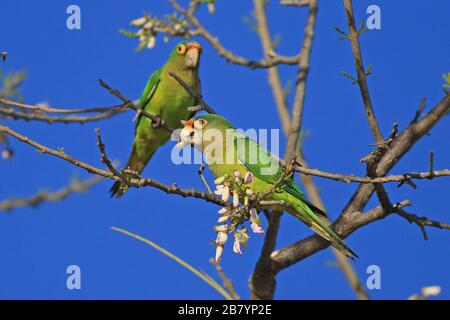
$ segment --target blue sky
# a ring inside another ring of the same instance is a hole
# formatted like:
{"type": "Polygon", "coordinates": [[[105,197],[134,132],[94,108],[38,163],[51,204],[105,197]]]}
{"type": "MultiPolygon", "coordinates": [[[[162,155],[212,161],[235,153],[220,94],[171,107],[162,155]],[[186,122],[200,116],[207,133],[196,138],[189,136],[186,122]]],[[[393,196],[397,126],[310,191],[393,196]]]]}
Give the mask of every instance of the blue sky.
{"type": "MultiPolygon", "coordinates": [[[[121,200],[111,200],[107,192],[112,182],[103,181],[86,193],[74,195],[62,202],[42,204],[39,208],[26,208],[0,215],[0,298],[112,299],[125,298],[150,299],[220,299],[219,295],[189,272],[148,246],[110,230],[111,226],[121,227],[153,240],[189,262],[215,276],[215,269],[207,262],[214,252],[212,227],[217,219],[216,206],[197,200],[180,198],[151,188],[132,190],[121,200]],[[72,264],[80,265],[82,275],[82,290],[66,289],[66,267],[72,264]]],[[[43,1],[3,0],[0,6],[0,50],[9,52],[8,60],[0,65],[3,70],[26,70],[28,76],[21,90],[27,102],[36,103],[47,100],[51,106],[72,108],[115,105],[118,101],[98,85],[97,79],[102,78],[131,98],[137,98],[150,74],[164,63],[176,40],[164,44],[160,37],[154,49],[135,54],[136,42],[123,37],[117,32],[145,11],[160,14],[172,12],[166,1],[43,1]],[[71,31],[66,28],[66,7],[75,3],[81,7],[82,29],[71,31]]],[[[402,130],[411,120],[422,97],[427,96],[427,111],[442,98],[442,73],[450,71],[450,44],[448,40],[450,1],[435,0],[425,7],[421,1],[355,1],[354,11],[358,21],[367,17],[365,10],[369,4],[379,4],[382,15],[382,29],[363,34],[361,42],[365,64],[373,64],[373,73],[368,79],[375,111],[385,136],[397,121],[402,130]]],[[[364,174],[364,167],[358,160],[371,150],[372,139],[365,119],[358,88],[340,74],[342,70],[355,74],[350,44],[339,40],[333,26],[347,29],[341,1],[321,1],[309,75],[303,125],[310,133],[303,146],[310,166],[332,171],[364,174]]],[[[450,298],[449,232],[428,228],[429,241],[424,241],[418,228],[395,215],[354,232],[345,242],[361,257],[353,265],[365,283],[367,266],[379,265],[382,273],[382,289],[368,292],[375,299],[404,299],[428,285],[440,285],[443,289],[440,298],[450,298]]],[[[239,128],[281,128],[267,80],[267,70],[253,71],[226,63],[205,41],[199,39],[204,48],[200,73],[206,101],[239,128]]],[[[9,121],[10,127],[51,147],[64,147],[66,153],[101,167],[94,129],[99,127],[111,158],[126,162],[133,133],[132,113],[128,113],[107,121],[84,125],[45,124],[9,121]]],[[[68,184],[74,175],[87,179],[88,174],[58,159],[39,154],[29,146],[14,141],[15,159],[0,162],[0,198],[31,196],[43,188],[55,190],[68,184]]],[[[354,299],[353,295],[339,269],[327,265],[333,258],[331,250],[327,249],[280,273],[275,297],[281,299],[354,299]]],[[[205,8],[199,11],[199,18],[232,52],[255,59],[262,57],[259,40],[241,19],[252,11],[252,1],[218,1],[216,15],[210,16],[205,8]]],[[[450,222],[448,203],[449,179],[417,182],[418,189],[387,185],[392,201],[412,200],[411,212],[450,222]]],[[[393,173],[428,170],[428,151],[435,151],[435,168],[449,167],[450,155],[448,147],[449,121],[447,116],[402,159],[393,173]]],[[[271,0],[269,16],[272,34],[281,34],[280,53],[297,54],[302,39],[306,9],[281,7],[271,0]]],[[[194,165],[175,166],[170,161],[170,151],[173,145],[169,143],[158,151],[143,175],[168,183],[177,182],[179,186],[203,189],[194,165]]],[[[221,264],[243,298],[249,296],[247,281],[258,257],[263,238],[252,234],[247,252],[242,256],[236,255],[227,247],[221,264]]],[[[357,186],[315,178],[330,216],[335,219],[357,186]]],[[[311,234],[310,229],[286,215],[281,224],[278,248],[311,234]]],[[[280,70],[284,82],[295,77],[296,68],[282,66],[280,70]]],[[[373,199],[367,208],[378,205],[373,199]]]]}

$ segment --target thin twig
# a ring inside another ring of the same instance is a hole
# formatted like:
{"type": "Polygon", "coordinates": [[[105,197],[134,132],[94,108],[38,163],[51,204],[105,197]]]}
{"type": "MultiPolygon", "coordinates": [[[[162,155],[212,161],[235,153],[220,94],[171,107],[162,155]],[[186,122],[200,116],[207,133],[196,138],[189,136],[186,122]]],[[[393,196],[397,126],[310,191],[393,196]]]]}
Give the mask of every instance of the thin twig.
{"type": "Polygon", "coordinates": [[[130,100],[121,94],[119,90],[111,88],[108,84],[101,79],[99,79],[99,82],[101,86],[117,97],[124,102],[126,106],[131,108],[137,112],[138,114],[146,117],[150,119],[155,126],[155,127],[159,127],[162,128],[170,133],[171,133],[175,130],[174,129],[167,125],[164,120],[160,117],[156,115],[153,115],[138,107],[130,100]]]}
{"type": "Polygon", "coordinates": [[[99,148],[101,155],[101,161],[106,165],[113,175],[114,175],[120,178],[119,182],[125,182],[127,181],[125,177],[115,168],[111,160],[107,157],[105,144],[103,144],[99,128],[96,128],[95,130],[97,137],[97,144],[99,148]]]}
{"type": "Polygon", "coordinates": [[[426,97],[422,97],[420,104],[411,123],[413,123],[417,122],[424,109],[426,105],[426,97]]]}
{"type": "Polygon", "coordinates": [[[169,72],[169,75],[175,79],[197,102],[202,108],[202,109],[211,114],[216,114],[216,113],[203,99],[202,95],[194,90],[182,79],[176,74],[172,72],[169,72]]]}
{"type": "Polygon", "coordinates": [[[344,0],[344,7],[346,12],[349,31],[348,37],[351,43],[352,50],[358,79],[357,80],[361,93],[367,118],[369,123],[369,126],[376,143],[381,145],[384,141],[384,139],[378,125],[373,109],[373,107],[367,84],[367,75],[364,67],[359,40],[359,33],[356,28],[352,4],[352,0],[344,0]]]}
{"type": "Polygon", "coordinates": [[[18,208],[31,206],[32,207],[36,207],[40,204],[44,202],[55,202],[63,200],[69,196],[74,193],[82,192],[90,188],[104,178],[98,176],[94,176],[82,182],[77,181],[73,181],[70,185],[59,190],[52,192],[43,191],[39,192],[35,195],[29,198],[13,198],[5,200],[0,203],[0,211],[10,211],[18,208]]]}
{"type": "Polygon", "coordinates": [[[210,187],[203,174],[203,173],[205,166],[202,162],[198,170],[198,173],[201,179],[205,186],[208,191],[209,194],[212,194],[212,191],[210,187]]]}
{"type": "Polygon", "coordinates": [[[126,109],[116,111],[106,112],[101,113],[91,116],[67,116],[63,117],[57,116],[50,116],[46,114],[42,114],[37,112],[23,112],[9,108],[4,108],[0,107],[0,115],[11,118],[15,120],[36,121],[46,122],[50,124],[55,123],[63,123],[67,124],[72,123],[78,123],[83,124],[89,122],[93,122],[108,119],[126,110],[126,109]]]}
{"type": "Polygon", "coordinates": [[[436,228],[450,230],[450,224],[437,221],[431,220],[428,218],[423,216],[419,216],[407,212],[401,208],[400,208],[395,212],[399,215],[407,220],[408,222],[417,224],[420,228],[424,237],[425,240],[429,240],[429,238],[426,232],[425,227],[434,227],[436,228]]]}
{"type": "Polygon", "coordinates": [[[34,105],[22,103],[14,101],[8,99],[0,98],[0,104],[3,104],[23,109],[42,112],[47,113],[74,114],[85,113],[102,113],[107,112],[122,111],[128,107],[126,104],[124,104],[108,107],[85,108],[75,109],[70,109],[54,108],[42,105],[34,105]]]}
{"type": "Polygon", "coordinates": [[[130,237],[138,240],[147,244],[173,260],[191,272],[204,281],[213,288],[227,300],[232,300],[233,298],[226,290],[211,277],[207,274],[195,268],[177,256],[166,249],[151,241],[136,234],[130,232],[124,229],[116,227],[111,227],[111,229],[117,232],[121,233],[130,237]]]}
{"type": "Polygon", "coordinates": [[[231,280],[226,275],[223,270],[223,269],[220,264],[215,261],[216,260],[212,258],[209,260],[211,264],[213,264],[216,269],[217,272],[223,283],[223,285],[228,291],[234,300],[238,300],[241,298],[240,297],[235,289],[233,284],[231,280]]]}
{"type": "Polygon", "coordinates": [[[221,57],[234,64],[245,66],[251,69],[264,68],[272,67],[280,64],[293,65],[298,64],[301,55],[291,57],[275,54],[269,58],[256,61],[249,60],[243,57],[236,55],[224,47],[217,37],[213,35],[200,23],[198,19],[184,8],[175,0],[169,0],[175,9],[186,17],[189,23],[195,27],[199,35],[209,42],[221,57]]]}

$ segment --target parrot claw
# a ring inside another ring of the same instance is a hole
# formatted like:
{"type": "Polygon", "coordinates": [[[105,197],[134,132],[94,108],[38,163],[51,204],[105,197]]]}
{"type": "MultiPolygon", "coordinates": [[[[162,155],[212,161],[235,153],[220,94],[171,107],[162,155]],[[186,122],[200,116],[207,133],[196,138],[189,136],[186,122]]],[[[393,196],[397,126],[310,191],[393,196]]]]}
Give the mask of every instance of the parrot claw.
{"type": "Polygon", "coordinates": [[[153,121],[152,122],[152,127],[156,129],[156,128],[160,128],[162,124],[162,119],[159,117],[153,121]]]}

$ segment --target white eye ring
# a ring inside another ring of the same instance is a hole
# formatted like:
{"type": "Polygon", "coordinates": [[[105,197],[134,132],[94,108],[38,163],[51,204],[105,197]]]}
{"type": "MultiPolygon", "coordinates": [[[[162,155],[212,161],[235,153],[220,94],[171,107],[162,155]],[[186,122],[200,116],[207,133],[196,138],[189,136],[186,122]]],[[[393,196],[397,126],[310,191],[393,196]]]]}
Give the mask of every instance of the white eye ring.
{"type": "Polygon", "coordinates": [[[207,121],[203,119],[199,119],[194,122],[194,127],[198,129],[203,129],[207,123],[207,121]]]}

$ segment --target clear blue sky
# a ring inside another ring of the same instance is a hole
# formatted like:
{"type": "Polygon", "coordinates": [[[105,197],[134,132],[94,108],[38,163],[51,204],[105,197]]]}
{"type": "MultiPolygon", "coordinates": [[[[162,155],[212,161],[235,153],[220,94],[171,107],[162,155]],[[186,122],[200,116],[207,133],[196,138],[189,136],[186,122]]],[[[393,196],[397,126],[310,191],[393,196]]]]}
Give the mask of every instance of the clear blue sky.
{"type": "MultiPolygon", "coordinates": [[[[27,208],[0,215],[0,298],[72,298],[219,299],[218,294],[189,272],[148,246],[110,230],[111,225],[121,227],[144,236],[167,248],[190,263],[217,277],[208,260],[214,252],[212,227],[217,219],[217,207],[199,200],[184,199],[149,188],[130,191],[122,200],[111,200],[107,192],[112,182],[103,181],[87,193],[77,194],[60,203],[44,203],[38,209],[27,208]],[[66,290],[66,267],[72,264],[80,265],[82,272],[82,290],[66,290]]],[[[160,14],[172,11],[166,1],[43,1],[3,0],[0,6],[0,50],[9,51],[8,61],[0,65],[3,70],[27,70],[27,78],[22,93],[28,103],[37,103],[47,99],[51,106],[72,108],[114,105],[119,102],[98,85],[97,78],[102,78],[131,98],[138,97],[149,75],[163,64],[176,41],[166,44],[159,38],[155,49],[135,54],[136,42],[119,35],[118,30],[145,11],[160,14]],[[72,32],[66,28],[66,7],[74,3],[81,7],[83,29],[72,32]]],[[[424,6],[422,1],[379,1],[355,1],[355,12],[358,21],[366,17],[365,8],[370,4],[378,4],[382,11],[382,29],[368,32],[361,39],[365,63],[374,65],[369,81],[375,110],[386,136],[396,121],[402,130],[413,116],[422,96],[427,96],[427,111],[442,98],[442,73],[450,71],[449,19],[450,1],[435,0],[424,6]]],[[[338,40],[334,25],[346,29],[344,12],[340,1],[321,1],[311,62],[304,116],[304,129],[311,132],[304,144],[310,166],[332,171],[364,174],[364,167],[358,160],[372,149],[368,145],[373,142],[365,119],[358,88],[340,74],[341,69],[354,75],[354,66],[349,43],[338,40]]],[[[382,289],[369,291],[372,298],[404,299],[426,285],[442,285],[441,298],[450,298],[450,232],[428,228],[430,240],[424,242],[419,228],[394,215],[355,232],[346,241],[361,257],[353,265],[365,283],[367,266],[375,264],[382,268],[382,289]]],[[[204,50],[201,71],[205,100],[237,126],[243,128],[280,128],[280,123],[267,82],[267,70],[252,71],[225,63],[208,44],[201,40],[204,50]]],[[[79,125],[7,122],[12,128],[51,147],[64,147],[66,152],[90,163],[101,166],[93,128],[100,127],[111,158],[126,162],[133,133],[132,113],[99,123],[79,125]]],[[[0,161],[0,198],[30,196],[45,187],[53,190],[66,186],[75,173],[84,179],[90,175],[58,159],[39,154],[29,146],[13,142],[16,155],[13,161],[0,161]]],[[[281,299],[354,298],[340,270],[326,264],[334,259],[331,250],[327,249],[280,273],[275,297],[281,299]]],[[[220,38],[224,45],[240,55],[257,59],[261,57],[260,41],[241,18],[251,12],[252,1],[218,1],[217,12],[212,17],[202,8],[198,16],[210,30],[220,38]]],[[[413,204],[409,211],[439,220],[450,221],[448,205],[449,180],[444,178],[431,181],[419,181],[417,190],[389,185],[388,190],[393,201],[410,199],[413,204]]],[[[428,151],[435,151],[435,168],[448,167],[450,162],[448,143],[450,118],[447,117],[414,147],[392,172],[428,170],[428,151]]],[[[296,54],[302,40],[306,9],[284,8],[271,1],[269,16],[273,34],[281,34],[280,53],[296,54]]],[[[168,183],[177,182],[180,186],[202,188],[195,166],[175,166],[170,161],[171,143],[158,151],[144,175],[168,183]]],[[[230,245],[226,247],[222,265],[243,298],[248,296],[247,281],[258,257],[263,238],[252,234],[247,252],[242,257],[234,254],[230,245]]],[[[357,186],[315,178],[331,218],[336,218],[357,186]]],[[[311,231],[291,217],[285,216],[281,226],[278,248],[309,235],[311,231]]],[[[295,77],[295,67],[280,67],[283,82],[295,77]]],[[[370,201],[368,209],[378,204],[370,201]]]]}

